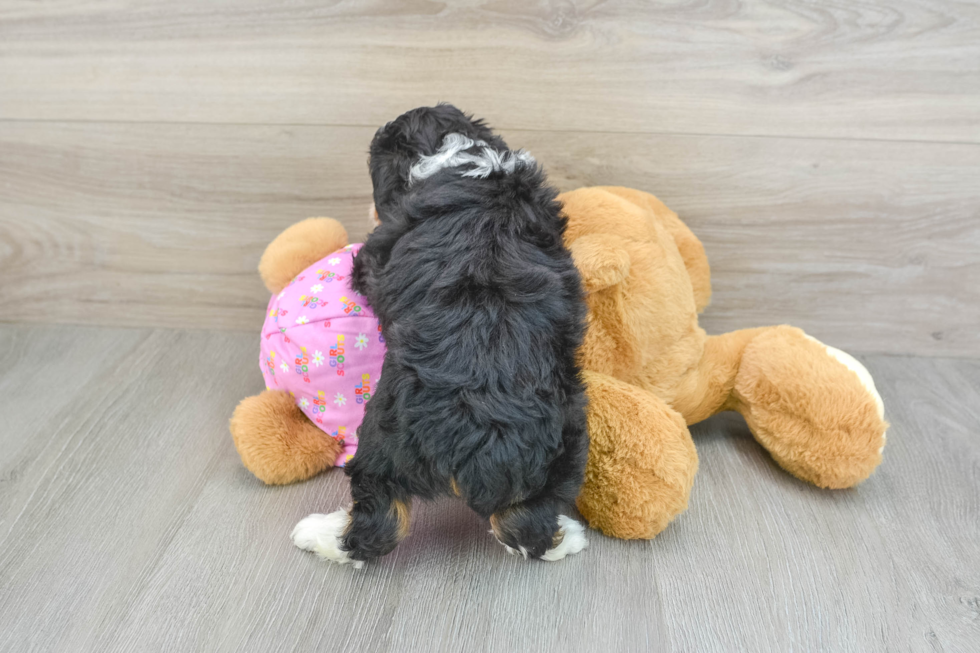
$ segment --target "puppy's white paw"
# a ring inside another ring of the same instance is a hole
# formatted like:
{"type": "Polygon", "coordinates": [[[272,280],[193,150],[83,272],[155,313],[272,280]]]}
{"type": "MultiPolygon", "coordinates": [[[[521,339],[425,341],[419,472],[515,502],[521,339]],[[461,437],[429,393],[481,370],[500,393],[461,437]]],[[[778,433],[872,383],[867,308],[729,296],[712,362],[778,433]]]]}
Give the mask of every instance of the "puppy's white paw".
{"type": "Polygon", "coordinates": [[[329,514],[312,514],[297,523],[291,534],[291,538],[294,544],[301,549],[315,553],[321,558],[342,564],[351,564],[359,570],[363,565],[363,561],[356,561],[350,558],[349,553],[341,549],[341,540],[350,520],[349,513],[345,510],[339,510],[329,514]]]}
{"type": "Polygon", "coordinates": [[[587,547],[588,543],[584,533],[584,525],[565,515],[559,515],[558,519],[559,531],[562,535],[561,543],[545,552],[540,558],[546,561],[558,561],[569,555],[575,554],[587,547]]]}

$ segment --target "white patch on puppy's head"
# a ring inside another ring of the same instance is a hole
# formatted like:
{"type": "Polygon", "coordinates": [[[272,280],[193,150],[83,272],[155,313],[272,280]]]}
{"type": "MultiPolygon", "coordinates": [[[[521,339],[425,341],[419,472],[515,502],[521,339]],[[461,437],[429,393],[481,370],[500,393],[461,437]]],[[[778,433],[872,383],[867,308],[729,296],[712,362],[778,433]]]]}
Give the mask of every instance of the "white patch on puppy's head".
{"type": "Polygon", "coordinates": [[[450,133],[445,136],[439,150],[434,154],[420,157],[418,162],[410,168],[409,183],[411,184],[432,176],[443,169],[472,166],[459,174],[465,177],[485,178],[494,172],[502,171],[506,173],[513,173],[518,163],[531,166],[536,160],[527,152],[523,150],[501,152],[493,149],[484,141],[471,139],[459,133],[450,133]],[[478,153],[467,152],[473,148],[480,148],[478,153]]]}

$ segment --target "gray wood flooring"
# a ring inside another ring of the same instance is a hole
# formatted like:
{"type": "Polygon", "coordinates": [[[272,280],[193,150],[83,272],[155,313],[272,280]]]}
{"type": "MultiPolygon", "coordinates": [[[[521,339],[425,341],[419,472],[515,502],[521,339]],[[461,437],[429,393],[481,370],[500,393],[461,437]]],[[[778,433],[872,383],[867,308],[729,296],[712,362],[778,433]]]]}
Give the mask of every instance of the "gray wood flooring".
{"type": "Polygon", "coordinates": [[[235,332],[0,325],[0,651],[652,651],[975,651],[980,640],[980,360],[862,356],[879,386],[892,425],[883,465],[871,479],[852,491],[827,492],[802,484],[781,471],[752,439],[740,418],[726,413],[694,428],[701,464],[689,510],[652,542],[619,542],[592,532],[586,552],[557,564],[530,563],[507,556],[480,520],[455,500],[418,506],[411,536],[392,554],[360,571],[328,565],[291,546],[287,535],[298,518],[346,503],[346,478],[336,469],[298,486],[264,487],[241,467],[227,430],[227,418],[239,399],[262,389],[254,334],[235,332]]]}

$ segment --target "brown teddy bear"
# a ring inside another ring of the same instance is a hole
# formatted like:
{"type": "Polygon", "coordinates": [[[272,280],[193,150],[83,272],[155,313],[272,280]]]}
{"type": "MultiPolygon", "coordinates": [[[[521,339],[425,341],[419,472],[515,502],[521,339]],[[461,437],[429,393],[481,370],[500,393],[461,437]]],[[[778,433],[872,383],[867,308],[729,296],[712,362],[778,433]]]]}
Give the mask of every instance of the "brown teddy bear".
{"type": "Polygon", "coordinates": [[[887,425],[883,418],[883,406],[867,370],[844,352],[828,347],[790,326],[754,328],[708,337],[698,324],[698,316],[710,300],[710,272],[702,245],[676,215],[652,195],[627,188],[599,187],[578,189],[559,196],[570,224],[565,238],[584,280],[589,310],[587,334],[579,356],[588,389],[590,449],[585,481],[577,505],[591,526],[618,538],[653,538],[686,506],[698,461],[688,426],[727,409],[741,412],[755,437],[782,467],[799,478],[825,488],[847,488],[867,478],[880,462],[887,425]]]}
{"type": "MultiPolygon", "coordinates": [[[[724,410],[740,411],[755,436],[781,466],[799,478],[827,488],[846,488],[866,479],[880,462],[886,427],[882,403],[865,368],[851,357],[787,326],[765,327],[709,337],[698,325],[698,316],[710,300],[710,272],[702,245],[677,216],[652,195],[627,188],[594,187],[560,195],[569,222],[565,240],[583,277],[589,310],[587,335],[579,354],[589,398],[590,454],[578,507],[591,526],[618,538],[652,538],[685,508],[699,461],[687,426],[724,410]]],[[[334,464],[339,445],[314,426],[286,392],[269,390],[241,402],[230,423],[235,442],[246,466],[267,483],[285,483],[305,479],[334,464]]],[[[268,246],[259,270],[271,292],[277,293],[296,275],[333,249],[346,245],[346,236],[337,222],[318,218],[293,225],[268,246]]]]}

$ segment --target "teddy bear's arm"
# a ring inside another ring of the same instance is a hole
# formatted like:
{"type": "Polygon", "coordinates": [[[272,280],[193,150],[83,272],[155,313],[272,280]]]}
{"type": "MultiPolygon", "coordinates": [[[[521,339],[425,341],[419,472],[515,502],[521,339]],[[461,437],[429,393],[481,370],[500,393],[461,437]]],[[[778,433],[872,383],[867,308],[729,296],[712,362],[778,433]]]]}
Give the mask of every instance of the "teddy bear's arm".
{"type": "Polygon", "coordinates": [[[611,536],[626,539],[649,539],[661,532],[675,516],[685,510],[698,463],[697,454],[683,417],[650,392],[601,373],[585,371],[583,375],[587,385],[590,446],[585,481],[577,502],[580,511],[592,526],[611,536]]]}
{"type": "Polygon", "coordinates": [[[674,212],[653,195],[639,190],[623,187],[601,187],[606,191],[623,198],[638,206],[647,210],[664,226],[674,239],[690,278],[694,292],[697,312],[701,313],[708,305],[711,297],[710,268],[702,243],[674,212]]]}
{"type": "Polygon", "coordinates": [[[622,238],[611,234],[589,234],[579,238],[569,246],[574,262],[582,277],[586,292],[593,292],[604,289],[622,282],[629,273],[630,260],[626,245],[622,238]]]}

